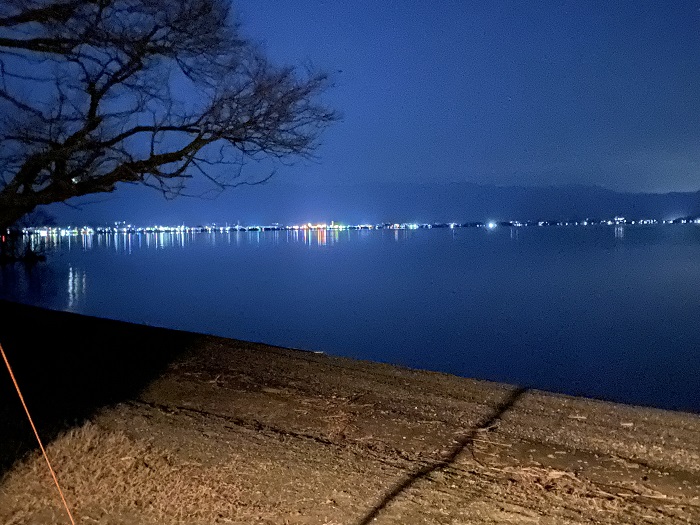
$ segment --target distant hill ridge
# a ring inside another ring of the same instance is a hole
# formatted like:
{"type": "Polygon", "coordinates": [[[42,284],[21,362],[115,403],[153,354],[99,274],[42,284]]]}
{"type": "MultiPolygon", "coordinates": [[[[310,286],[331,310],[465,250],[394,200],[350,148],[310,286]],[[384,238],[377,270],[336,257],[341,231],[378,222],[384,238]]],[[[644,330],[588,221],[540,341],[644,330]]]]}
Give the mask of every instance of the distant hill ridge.
{"type": "Polygon", "coordinates": [[[655,194],[651,193],[622,193],[595,186],[578,185],[538,187],[481,185],[470,183],[422,184],[379,184],[368,187],[348,187],[322,191],[315,195],[305,194],[304,199],[319,201],[319,208],[339,210],[337,217],[341,220],[351,220],[349,216],[372,215],[371,220],[415,220],[428,222],[435,221],[503,220],[514,219],[526,220],[549,219],[561,220],[610,217],[616,215],[640,218],[670,219],[700,214],[700,192],[655,194]]]}
{"type": "Polygon", "coordinates": [[[324,184],[313,186],[291,183],[280,178],[262,186],[238,188],[224,193],[214,200],[183,198],[167,201],[159,194],[143,188],[122,187],[104,202],[85,205],[81,211],[60,205],[52,207],[49,212],[55,215],[58,223],[110,223],[118,219],[141,224],[183,224],[230,223],[261,224],[278,223],[291,224],[309,221],[357,223],[400,222],[458,222],[499,220],[581,220],[587,218],[607,218],[618,215],[633,219],[647,218],[668,219],[700,215],[700,192],[650,193],[622,193],[596,186],[574,185],[539,187],[483,185],[466,182],[423,184],[416,183],[324,184]]]}

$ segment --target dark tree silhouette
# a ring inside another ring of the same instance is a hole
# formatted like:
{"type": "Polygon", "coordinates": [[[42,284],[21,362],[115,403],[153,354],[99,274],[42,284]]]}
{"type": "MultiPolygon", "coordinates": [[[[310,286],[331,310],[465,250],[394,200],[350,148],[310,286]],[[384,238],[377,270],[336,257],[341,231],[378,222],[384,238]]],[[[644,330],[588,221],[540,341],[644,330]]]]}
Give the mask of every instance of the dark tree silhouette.
{"type": "Polygon", "coordinates": [[[168,197],[182,194],[187,178],[204,177],[217,189],[256,182],[242,176],[240,168],[247,158],[309,156],[316,146],[319,132],[336,116],[318,100],[328,83],[324,75],[270,64],[255,45],[241,37],[226,0],[3,0],[0,8],[0,232],[39,206],[88,194],[113,191],[118,182],[142,183],[160,189],[168,197]],[[230,169],[220,170],[221,163],[231,164],[230,169]]]}

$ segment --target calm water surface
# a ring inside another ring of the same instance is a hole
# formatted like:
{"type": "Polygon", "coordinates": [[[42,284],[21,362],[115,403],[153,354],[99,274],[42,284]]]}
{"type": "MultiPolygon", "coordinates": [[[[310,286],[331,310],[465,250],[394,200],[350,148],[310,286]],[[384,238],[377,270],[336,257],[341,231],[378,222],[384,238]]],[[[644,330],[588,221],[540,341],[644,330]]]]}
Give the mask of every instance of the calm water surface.
{"type": "Polygon", "coordinates": [[[662,226],[518,228],[394,231],[356,231],[327,233],[253,232],[202,234],[121,234],[63,238],[47,246],[49,261],[29,271],[18,265],[0,269],[0,296],[60,310],[324,352],[620,401],[700,412],[700,226],[667,225],[662,226]]]}

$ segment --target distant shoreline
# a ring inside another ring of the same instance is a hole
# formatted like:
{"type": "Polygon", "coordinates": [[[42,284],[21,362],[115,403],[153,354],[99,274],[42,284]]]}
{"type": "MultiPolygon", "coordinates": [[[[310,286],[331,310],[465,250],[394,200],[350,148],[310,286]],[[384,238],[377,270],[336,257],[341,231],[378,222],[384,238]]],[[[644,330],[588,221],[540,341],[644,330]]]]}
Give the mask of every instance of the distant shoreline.
{"type": "Polygon", "coordinates": [[[558,227],[564,226],[568,227],[619,226],[646,226],[676,224],[700,224],[700,217],[683,217],[670,220],[666,219],[644,218],[631,219],[619,216],[604,219],[562,220],[512,220],[457,222],[434,222],[430,223],[410,222],[386,222],[373,224],[319,223],[307,223],[288,225],[277,223],[266,225],[218,225],[214,223],[205,226],[177,225],[163,225],[141,226],[117,222],[114,226],[48,226],[44,225],[23,227],[20,231],[25,235],[46,235],[111,234],[208,233],[229,233],[275,231],[298,232],[378,230],[399,230],[477,228],[493,229],[497,228],[558,227]]]}

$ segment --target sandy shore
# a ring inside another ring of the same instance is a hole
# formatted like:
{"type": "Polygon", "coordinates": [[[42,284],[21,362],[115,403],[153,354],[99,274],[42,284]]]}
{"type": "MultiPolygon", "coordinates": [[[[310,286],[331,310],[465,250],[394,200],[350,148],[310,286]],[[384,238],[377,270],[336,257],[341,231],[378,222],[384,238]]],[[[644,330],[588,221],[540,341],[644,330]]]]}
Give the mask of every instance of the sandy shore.
{"type": "MultiPolygon", "coordinates": [[[[218,338],[40,310],[0,301],[0,318],[5,322],[0,336],[43,435],[50,441],[49,452],[79,523],[226,523],[315,524],[424,523],[447,524],[526,523],[549,524],[600,523],[700,523],[700,416],[589,400],[450,376],[218,338]]],[[[33,449],[32,436],[3,371],[0,446],[0,523],[68,523],[42,460],[33,449]]]]}

